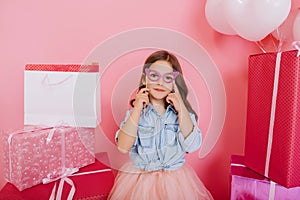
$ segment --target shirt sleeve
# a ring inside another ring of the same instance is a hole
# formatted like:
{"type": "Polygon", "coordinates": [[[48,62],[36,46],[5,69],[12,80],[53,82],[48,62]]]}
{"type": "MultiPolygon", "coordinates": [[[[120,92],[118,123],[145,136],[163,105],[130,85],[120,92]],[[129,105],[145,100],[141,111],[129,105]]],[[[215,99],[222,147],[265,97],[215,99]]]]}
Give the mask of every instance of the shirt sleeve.
{"type": "MultiPolygon", "coordinates": [[[[128,119],[129,118],[132,111],[132,109],[131,109],[127,111],[126,114],[124,121],[122,121],[119,128],[116,132],[115,137],[115,142],[118,143],[118,136],[120,132],[120,130],[125,124],[128,119]]],[[[137,138],[136,140],[134,145],[136,145],[137,142],[137,138]]]]}
{"type": "Polygon", "coordinates": [[[179,142],[181,145],[184,151],[190,153],[195,151],[200,148],[200,147],[202,143],[202,134],[199,128],[198,127],[196,119],[194,114],[190,113],[191,118],[194,126],[192,131],[187,138],[184,138],[184,137],[180,131],[178,135],[179,142]]]}

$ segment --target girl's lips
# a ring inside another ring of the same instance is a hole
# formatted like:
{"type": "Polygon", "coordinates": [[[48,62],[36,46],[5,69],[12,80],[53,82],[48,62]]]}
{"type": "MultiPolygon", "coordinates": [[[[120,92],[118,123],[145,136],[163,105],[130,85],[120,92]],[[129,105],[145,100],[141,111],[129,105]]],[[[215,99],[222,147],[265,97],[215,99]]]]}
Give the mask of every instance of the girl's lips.
{"type": "Polygon", "coordinates": [[[154,88],[154,90],[160,92],[164,92],[165,90],[157,88],[154,88]]]}

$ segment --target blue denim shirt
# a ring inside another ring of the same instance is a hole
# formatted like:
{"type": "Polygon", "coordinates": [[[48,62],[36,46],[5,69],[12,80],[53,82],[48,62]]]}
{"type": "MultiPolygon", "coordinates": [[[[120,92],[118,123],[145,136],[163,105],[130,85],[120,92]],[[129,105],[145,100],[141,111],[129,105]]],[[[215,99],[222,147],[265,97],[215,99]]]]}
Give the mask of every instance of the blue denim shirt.
{"type": "MultiPolygon", "coordinates": [[[[194,115],[190,113],[194,126],[192,133],[186,138],[184,138],[180,130],[177,113],[173,107],[169,105],[166,111],[163,115],[159,115],[150,103],[145,110],[142,110],[139,121],[136,140],[129,154],[131,159],[136,167],[147,171],[162,170],[160,169],[173,170],[180,168],[185,163],[185,153],[196,151],[200,146],[202,142],[202,135],[199,129],[194,115]]],[[[132,109],[126,112],[125,120],[121,123],[120,127],[121,129],[129,117],[132,109]]],[[[117,141],[119,130],[116,133],[116,141],[117,141]]]]}

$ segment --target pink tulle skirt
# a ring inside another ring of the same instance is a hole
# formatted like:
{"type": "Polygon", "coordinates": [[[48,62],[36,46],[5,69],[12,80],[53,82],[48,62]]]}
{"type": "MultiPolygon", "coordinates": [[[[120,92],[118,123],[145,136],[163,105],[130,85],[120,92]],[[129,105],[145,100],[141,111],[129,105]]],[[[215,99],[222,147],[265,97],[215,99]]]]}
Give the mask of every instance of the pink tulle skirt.
{"type": "Polygon", "coordinates": [[[210,193],[203,184],[195,172],[191,167],[186,164],[178,170],[163,170],[148,172],[144,171],[134,168],[132,164],[126,163],[120,170],[115,180],[115,183],[109,195],[108,199],[113,200],[209,200],[214,199],[210,193]]]}

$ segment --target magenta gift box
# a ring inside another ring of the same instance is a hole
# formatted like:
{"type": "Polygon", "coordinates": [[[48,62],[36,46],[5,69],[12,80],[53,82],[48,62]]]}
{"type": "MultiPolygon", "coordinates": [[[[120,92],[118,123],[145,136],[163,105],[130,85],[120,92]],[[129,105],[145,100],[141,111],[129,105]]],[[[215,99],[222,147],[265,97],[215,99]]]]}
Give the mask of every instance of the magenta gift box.
{"type": "Polygon", "coordinates": [[[288,200],[298,200],[300,196],[300,187],[287,188],[276,183],[271,181],[263,176],[257,173],[244,165],[244,156],[232,155],[231,160],[231,200],[283,200],[281,199],[288,200]]]}
{"type": "Polygon", "coordinates": [[[80,168],[95,162],[94,152],[95,138],[94,128],[80,128],[64,126],[50,127],[30,126],[18,131],[8,133],[3,137],[4,163],[4,174],[7,181],[15,185],[20,191],[38,184],[42,182],[49,182],[73,173],[80,168]]]}
{"type": "Polygon", "coordinates": [[[249,71],[247,119],[245,147],[245,165],[268,178],[286,187],[293,187],[300,186],[300,92],[300,57],[297,50],[276,53],[266,53],[249,56],[249,71]]]}

